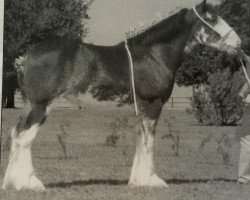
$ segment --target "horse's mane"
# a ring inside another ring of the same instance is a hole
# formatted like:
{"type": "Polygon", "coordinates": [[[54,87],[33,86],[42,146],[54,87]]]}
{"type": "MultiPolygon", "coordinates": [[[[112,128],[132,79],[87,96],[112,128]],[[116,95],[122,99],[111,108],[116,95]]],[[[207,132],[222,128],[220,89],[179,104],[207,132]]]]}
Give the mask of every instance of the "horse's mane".
{"type": "Polygon", "coordinates": [[[181,30],[183,29],[183,24],[185,15],[187,11],[187,8],[182,8],[179,12],[172,15],[168,17],[163,19],[160,21],[148,27],[136,34],[131,34],[133,35],[129,37],[129,39],[132,43],[141,44],[145,44],[143,45],[150,43],[154,41],[155,43],[155,37],[153,36],[159,37],[164,36],[164,38],[166,38],[170,39],[175,35],[181,30]]]}
{"type": "MultiPolygon", "coordinates": [[[[159,37],[163,36],[168,39],[166,40],[171,40],[173,37],[177,35],[177,33],[183,30],[183,28],[186,28],[184,23],[185,21],[185,15],[188,10],[187,8],[182,8],[182,9],[175,13],[170,16],[168,16],[154,22],[150,25],[134,33],[130,34],[127,35],[127,39],[131,40],[132,42],[133,43],[140,44],[140,43],[145,45],[154,41],[155,43],[155,37],[153,36],[157,36],[159,37]],[[164,26],[164,28],[161,27],[164,26]]],[[[217,15],[218,13],[218,7],[208,3],[206,6],[207,11],[208,11],[213,14],[217,15]]]]}
{"type": "Polygon", "coordinates": [[[142,33],[155,26],[159,24],[163,21],[175,14],[177,14],[180,10],[181,7],[177,7],[174,13],[173,11],[169,12],[168,13],[168,14],[163,16],[163,14],[162,16],[160,12],[159,15],[161,15],[157,17],[159,18],[153,20],[150,24],[146,24],[144,25],[143,23],[143,26],[138,28],[134,27],[129,27],[133,30],[128,31],[126,34],[127,39],[132,38],[142,33]]]}
{"type": "Polygon", "coordinates": [[[219,13],[218,14],[219,10],[219,7],[220,6],[216,5],[215,6],[209,3],[207,3],[206,6],[206,10],[213,14],[218,15],[219,13]]]}

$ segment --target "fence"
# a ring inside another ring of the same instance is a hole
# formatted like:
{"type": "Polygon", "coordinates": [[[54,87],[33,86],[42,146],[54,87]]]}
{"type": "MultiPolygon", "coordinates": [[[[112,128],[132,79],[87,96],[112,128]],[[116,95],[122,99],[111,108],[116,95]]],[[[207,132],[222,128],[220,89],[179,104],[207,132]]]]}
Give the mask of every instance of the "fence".
{"type": "MultiPolygon", "coordinates": [[[[165,104],[164,108],[179,109],[183,109],[190,108],[191,106],[191,102],[190,97],[170,97],[169,101],[165,104]]],[[[78,108],[78,106],[73,104],[69,102],[66,99],[62,98],[58,98],[60,99],[56,100],[53,107],[56,108],[78,108]]],[[[19,108],[23,107],[23,101],[21,96],[20,95],[16,95],[15,98],[15,105],[18,109],[19,108]]]]}
{"type": "Polygon", "coordinates": [[[190,108],[191,106],[191,101],[190,97],[170,97],[169,101],[165,104],[165,107],[168,108],[177,108],[181,109],[190,108]]]}

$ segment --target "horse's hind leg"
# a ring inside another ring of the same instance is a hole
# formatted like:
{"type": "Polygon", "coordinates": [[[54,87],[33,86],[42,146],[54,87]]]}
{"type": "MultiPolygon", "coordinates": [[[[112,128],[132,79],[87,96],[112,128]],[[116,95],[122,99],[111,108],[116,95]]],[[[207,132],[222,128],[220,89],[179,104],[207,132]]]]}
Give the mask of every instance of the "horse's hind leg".
{"type": "Polygon", "coordinates": [[[154,171],[153,154],[153,150],[155,134],[155,130],[157,123],[162,107],[161,101],[157,100],[152,103],[147,105],[143,114],[143,120],[139,134],[136,146],[136,152],[131,173],[129,184],[131,186],[149,186],[164,187],[168,187],[166,183],[160,178],[156,175],[154,171]]]}
{"type": "Polygon", "coordinates": [[[17,190],[25,189],[38,190],[44,190],[45,188],[41,181],[36,177],[34,171],[32,162],[31,149],[32,142],[36,135],[38,131],[39,126],[45,121],[47,114],[46,116],[47,101],[42,103],[37,104],[30,106],[26,106],[22,115],[21,115],[17,124],[11,131],[12,144],[8,167],[7,168],[3,182],[2,188],[5,189],[9,188],[13,188],[17,190]]]}

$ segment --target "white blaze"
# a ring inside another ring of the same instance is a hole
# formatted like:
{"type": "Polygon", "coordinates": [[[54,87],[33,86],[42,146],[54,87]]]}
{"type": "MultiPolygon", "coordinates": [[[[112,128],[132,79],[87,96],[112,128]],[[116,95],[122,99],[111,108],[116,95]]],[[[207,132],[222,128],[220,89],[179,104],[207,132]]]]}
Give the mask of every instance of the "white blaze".
{"type": "Polygon", "coordinates": [[[207,40],[209,36],[205,31],[205,28],[204,27],[200,27],[202,28],[196,33],[195,37],[199,43],[203,44],[207,44],[207,40]]]}

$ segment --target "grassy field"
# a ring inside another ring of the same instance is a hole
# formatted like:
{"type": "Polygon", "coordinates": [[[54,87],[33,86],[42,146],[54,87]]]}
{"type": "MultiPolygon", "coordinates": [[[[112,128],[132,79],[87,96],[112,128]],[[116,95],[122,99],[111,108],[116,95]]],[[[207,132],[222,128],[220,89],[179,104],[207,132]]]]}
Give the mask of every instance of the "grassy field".
{"type": "MultiPolygon", "coordinates": [[[[237,165],[239,153],[239,143],[235,138],[235,127],[210,127],[198,126],[193,117],[180,110],[170,110],[164,109],[157,130],[156,136],[155,155],[156,171],[169,185],[169,189],[149,188],[131,188],[127,185],[135,149],[135,138],[134,129],[118,127],[111,123],[122,118],[128,118],[128,125],[133,125],[133,110],[127,107],[117,108],[106,106],[87,106],[83,109],[54,109],[50,115],[46,123],[41,129],[34,142],[33,149],[33,161],[36,172],[47,188],[46,192],[38,193],[27,191],[16,192],[0,190],[0,200],[35,199],[41,200],[48,199],[55,200],[68,199],[72,200],[79,199],[99,199],[116,200],[120,199],[139,200],[145,199],[156,200],[166,199],[171,200],[250,200],[250,185],[237,185],[237,165]],[[67,159],[64,158],[62,149],[56,136],[61,132],[61,124],[65,127],[67,146],[67,159]],[[179,156],[176,155],[172,147],[175,143],[169,137],[165,137],[168,133],[168,125],[169,121],[174,135],[179,135],[179,156]],[[105,145],[106,138],[111,135],[116,130],[119,140],[115,147],[105,145]],[[199,148],[203,142],[204,148],[199,148]]],[[[2,154],[3,158],[0,170],[0,182],[2,182],[8,159],[7,142],[7,134],[15,123],[21,109],[3,110],[3,133],[2,142],[4,150],[2,154]]]]}

